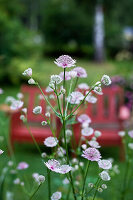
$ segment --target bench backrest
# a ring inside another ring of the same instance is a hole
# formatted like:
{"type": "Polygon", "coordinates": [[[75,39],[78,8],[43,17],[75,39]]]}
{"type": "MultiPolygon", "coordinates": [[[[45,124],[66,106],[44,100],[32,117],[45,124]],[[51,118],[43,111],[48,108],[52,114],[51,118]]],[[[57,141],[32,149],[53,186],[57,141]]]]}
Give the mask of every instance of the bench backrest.
{"type": "Polygon", "coordinates": [[[123,103],[124,99],[124,94],[123,89],[118,86],[114,86],[116,87],[111,87],[103,88],[103,95],[97,95],[97,102],[94,104],[88,104],[86,111],[86,115],[87,113],[91,118],[93,123],[116,123],[120,121],[119,118],[119,110],[123,103]]]}

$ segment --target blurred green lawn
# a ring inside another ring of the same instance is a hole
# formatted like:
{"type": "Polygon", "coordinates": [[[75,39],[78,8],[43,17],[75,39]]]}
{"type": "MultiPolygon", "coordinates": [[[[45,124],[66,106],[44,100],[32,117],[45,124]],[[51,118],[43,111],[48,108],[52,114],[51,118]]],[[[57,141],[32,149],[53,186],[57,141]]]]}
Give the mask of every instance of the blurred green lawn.
{"type": "MultiPolygon", "coordinates": [[[[82,82],[86,82],[90,84],[94,83],[100,79],[103,74],[107,74],[111,76],[116,74],[122,75],[127,77],[132,74],[133,71],[132,62],[128,63],[129,62],[115,62],[111,61],[100,65],[93,63],[91,63],[85,60],[80,60],[77,62],[77,66],[82,66],[87,70],[88,76],[87,80],[82,79],[82,82]]],[[[46,169],[41,161],[40,157],[35,149],[34,145],[22,144],[15,144],[15,154],[17,162],[21,161],[25,161],[29,163],[30,167],[26,171],[26,176],[30,177],[30,184],[32,187],[32,180],[31,175],[33,172],[37,172],[46,175],[46,169]]],[[[63,70],[57,66],[50,60],[46,59],[43,61],[41,61],[33,65],[29,62],[22,63],[22,66],[19,67],[20,77],[23,70],[29,67],[33,68],[33,77],[37,78],[45,88],[49,81],[49,76],[53,74],[57,74],[63,70]]],[[[102,155],[106,157],[115,157],[115,163],[120,164],[120,169],[122,170],[121,175],[116,175],[109,184],[108,190],[101,194],[99,194],[102,200],[106,200],[108,198],[111,200],[120,200],[118,195],[121,188],[121,180],[123,173],[124,164],[119,162],[118,148],[103,148],[102,151],[102,155]]],[[[13,200],[26,200],[27,198],[21,194],[21,190],[17,185],[14,190],[14,187],[12,184],[13,176],[12,179],[6,178],[6,182],[5,185],[6,191],[15,191],[15,195],[13,200]]],[[[9,129],[9,117],[4,113],[0,112],[0,135],[4,135],[5,138],[8,137],[9,129]]],[[[0,104],[4,102],[6,97],[10,95],[15,97],[18,91],[19,93],[19,86],[15,87],[16,86],[10,87],[12,86],[6,86],[2,88],[4,89],[4,94],[0,96],[0,104]]],[[[52,191],[54,192],[57,190],[62,189],[62,184],[59,180],[59,175],[52,174],[52,180],[53,186],[52,191]]],[[[47,200],[47,190],[46,183],[44,183],[40,190],[37,194],[34,199],[47,200]]],[[[10,159],[7,155],[4,159],[5,152],[0,159],[0,168],[6,165],[6,161],[10,159]]],[[[5,150],[6,154],[8,152],[6,142],[1,144],[0,143],[0,148],[5,150]]],[[[95,179],[96,175],[96,167],[92,167],[90,173],[95,179]]],[[[17,74],[13,79],[18,79],[17,74]]],[[[131,200],[131,197],[125,200],[131,200]]],[[[41,150],[45,150],[43,146],[41,150]]],[[[62,176],[62,179],[66,177],[62,176]]],[[[89,183],[89,178],[88,181],[89,183]]]]}

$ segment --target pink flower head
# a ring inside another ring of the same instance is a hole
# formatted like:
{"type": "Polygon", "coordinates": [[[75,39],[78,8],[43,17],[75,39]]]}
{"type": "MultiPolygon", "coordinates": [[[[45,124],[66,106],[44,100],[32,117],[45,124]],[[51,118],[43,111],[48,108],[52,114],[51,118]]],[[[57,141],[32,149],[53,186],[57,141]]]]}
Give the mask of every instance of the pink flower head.
{"type": "MultiPolygon", "coordinates": [[[[71,80],[71,78],[70,73],[66,71],[65,74],[65,80],[71,80]]],[[[64,80],[64,72],[62,72],[58,75],[64,80]]]]}
{"type": "Polygon", "coordinates": [[[58,173],[60,166],[60,165],[59,161],[58,161],[54,159],[50,159],[52,160],[48,160],[48,162],[44,162],[44,163],[47,167],[49,169],[52,171],[56,172],[57,173],[58,173]]]}
{"type": "Polygon", "coordinates": [[[91,121],[90,117],[86,114],[83,114],[81,115],[77,118],[78,122],[83,123],[81,124],[86,123],[88,124],[92,122],[91,121]]]}
{"type": "Polygon", "coordinates": [[[51,200],[57,200],[61,199],[62,195],[62,193],[58,191],[54,193],[53,193],[51,197],[51,200]]]}
{"type": "Polygon", "coordinates": [[[92,148],[91,147],[87,148],[84,152],[83,150],[82,158],[83,157],[91,161],[99,161],[101,157],[101,155],[99,151],[95,148],[92,148]]]}
{"type": "Polygon", "coordinates": [[[97,141],[94,141],[92,140],[88,142],[89,145],[94,148],[100,148],[101,147],[97,141]]]}
{"type": "MultiPolygon", "coordinates": [[[[84,99],[89,103],[93,103],[93,104],[97,102],[97,98],[93,96],[92,97],[92,93],[89,93],[87,97],[84,99]]],[[[87,91],[86,94],[88,93],[87,91]]]]}
{"type": "Polygon", "coordinates": [[[77,67],[72,70],[77,72],[77,77],[84,78],[88,77],[87,76],[86,70],[84,68],[80,67],[77,67]]]}
{"type": "Polygon", "coordinates": [[[66,55],[63,55],[61,56],[54,61],[55,64],[60,67],[65,68],[69,68],[73,66],[75,66],[76,60],[73,60],[70,56],[66,55]]]}
{"type": "Polygon", "coordinates": [[[72,170],[72,167],[68,165],[61,165],[59,169],[58,173],[63,174],[65,174],[72,170]]]}
{"type": "Polygon", "coordinates": [[[30,76],[31,78],[32,74],[32,69],[30,68],[27,69],[21,74],[25,76],[30,76]]]}
{"type": "Polygon", "coordinates": [[[4,153],[4,151],[0,149],[0,155],[4,153]]]}
{"type": "Polygon", "coordinates": [[[78,85],[78,88],[82,90],[88,90],[89,88],[89,87],[86,83],[82,83],[78,85]]]}
{"type": "Polygon", "coordinates": [[[27,169],[29,166],[30,165],[25,162],[20,162],[17,167],[18,171],[19,170],[27,169]]]}
{"type": "Polygon", "coordinates": [[[133,130],[129,130],[131,131],[128,131],[128,135],[132,138],[133,138],[133,130]]]}
{"type": "Polygon", "coordinates": [[[44,146],[45,145],[48,147],[55,147],[56,146],[58,142],[57,138],[53,137],[49,136],[51,137],[47,137],[44,142],[44,146]]]}
{"type": "Polygon", "coordinates": [[[86,127],[81,130],[81,134],[84,136],[88,136],[92,135],[94,130],[92,130],[94,129],[90,127],[86,127]]]}
{"type": "Polygon", "coordinates": [[[79,104],[80,102],[80,101],[84,99],[84,95],[80,92],[76,91],[77,92],[72,92],[70,96],[68,97],[68,101],[72,104],[79,104]]]}
{"type": "Polygon", "coordinates": [[[99,160],[98,163],[99,167],[103,169],[106,169],[107,170],[112,168],[112,162],[111,164],[110,160],[106,160],[102,159],[104,160],[99,160]]]}

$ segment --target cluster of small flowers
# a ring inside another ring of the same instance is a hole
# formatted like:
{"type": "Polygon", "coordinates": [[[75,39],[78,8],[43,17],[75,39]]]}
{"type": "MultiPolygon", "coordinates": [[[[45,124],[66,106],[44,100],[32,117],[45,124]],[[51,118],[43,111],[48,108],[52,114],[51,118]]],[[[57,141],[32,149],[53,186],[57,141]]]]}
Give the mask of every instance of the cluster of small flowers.
{"type": "Polygon", "coordinates": [[[50,137],[52,136],[48,137],[44,140],[44,145],[48,147],[55,147],[58,143],[58,139],[55,137],[50,137]]]}
{"type": "Polygon", "coordinates": [[[32,85],[36,84],[35,80],[32,78],[32,69],[30,68],[26,69],[22,74],[22,75],[30,77],[30,80],[29,78],[28,83],[32,85]]]}
{"type": "Polygon", "coordinates": [[[19,185],[24,186],[24,182],[20,182],[22,181],[18,178],[17,178],[12,182],[16,185],[19,185]]]}

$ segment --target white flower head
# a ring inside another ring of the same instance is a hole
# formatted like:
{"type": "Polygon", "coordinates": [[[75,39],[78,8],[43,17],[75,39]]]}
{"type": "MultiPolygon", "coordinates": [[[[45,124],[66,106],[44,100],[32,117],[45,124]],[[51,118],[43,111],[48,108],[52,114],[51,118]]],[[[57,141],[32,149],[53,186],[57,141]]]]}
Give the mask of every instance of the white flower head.
{"type": "Polygon", "coordinates": [[[84,98],[84,96],[81,92],[75,91],[77,92],[72,92],[70,96],[68,98],[68,102],[70,102],[72,104],[79,104],[81,100],[85,99],[84,98]]]}
{"type": "Polygon", "coordinates": [[[57,151],[57,155],[60,157],[61,157],[65,156],[63,155],[66,154],[66,152],[62,147],[58,147],[57,151]]]}
{"type": "Polygon", "coordinates": [[[0,94],[3,94],[4,92],[2,88],[0,88],[0,94]]]}
{"type": "Polygon", "coordinates": [[[65,174],[72,170],[72,167],[68,165],[61,165],[58,171],[58,173],[63,174],[65,174]]]}
{"type": "Polygon", "coordinates": [[[133,143],[128,143],[128,147],[132,150],[133,150],[133,143]]]}
{"type": "Polygon", "coordinates": [[[15,102],[15,98],[11,96],[8,96],[5,101],[7,104],[12,104],[13,102],[14,100],[15,102]]]}
{"type": "Polygon", "coordinates": [[[37,106],[33,109],[33,113],[36,114],[41,114],[42,112],[42,107],[41,106],[37,106]]]}
{"type": "Polygon", "coordinates": [[[27,114],[27,108],[23,108],[22,111],[24,114],[27,114]]]}
{"type": "Polygon", "coordinates": [[[50,112],[48,112],[46,113],[45,114],[46,117],[50,117],[50,112]]]}
{"type": "Polygon", "coordinates": [[[50,82],[56,84],[54,83],[59,84],[62,82],[62,78],[58,75],[52,75],[51,78],[50,82]]]}
{"type": "Polygon", "coordinates": [[[93,90],[96,94],[103,95],[102,89],[101,86],[95,86],[94,90],[93,90]]]}
{"type": "Polygon", "coordinates": [[[17,178],[12,182],[16,185],[20,184],[20,180],[21,179],[17,178]]]}
{"type": "Polygon", "coordinates": [[[17,96],[18,99],[22,99],[24,97],[23,93],[18,93],[17,96]]]}
{"type": "Polygon", "coordinates": [[[54,193],[53,193],[51,197],[51,200],[57,200],[61,199],[62,195],[62,193],[58,191],[54,193]]]}
{"type": "Polygon", "coordinates": [[[112,162],[111,164],[110,160],[108,160],[102,159],[104,160],[99,160],[98,163],[99,167],[103,169],[106,169],[107,170],[112,168],[112,162]]]}
{"type": "Polygon", "coordinates": [[[69,137],[70,136],[72,136],[72,130],[68,129],[67,129],[65,133],[67,134],[65,135],[69,137]]]}
{"type": "Polygon", "coordinates": [[[32,69],[30,68],[27,69],[21,74],[25,76],[30,76],[31,78],[32,74],[32,69]]]}
{"type": "Polygon", "coordinates": [[[111,179],[107,171],[103,171],[99,174],[101,178],[103,181],[109,181],[111,179]]]}
{"type": "Polygon", "coordinates": [[[89,136],[93,134],[93,128],[89,127],[85,127],[87,128],[83,128],[81,131],[81,134],[84,136],[89,136]]]}
{"type": "Polygon", "coordinates": [[[4,153],[4,151],[0,149],[0,155],[4,153]]]}
{"type": "Polygon", "coordinates": [[[36,84],[36,83],[33,78],[30,78],[28,81],[28,83],[32,85],[36,84]]]}
{"type": "Polygon", "coordinates": [[[25,162],[20,162],[17,167],[18,170],[23,170],[28,168],[29,166],[29,164],[25,162]]]}
{"type": "MultiPolygon", "coordinates": [[[[85,100],[89,103],[93,103],[93,104],[97,102],[97,98],[93,96],[92,97],[92,93],[89,93],[86,98],[85,100]]],[[[86,94],[88,93],[87,91],[86,94]]]]}
{"type": "Polygon", "coordinates": [[[69,74],[71,78],[73,78],[77,77],[77,72],[73,70],[69,71],[69,74]]]}
{"type": "Polygon", "coordinates": [[[47,125],[47,121],[42,121],[41,124],[43,126],[47,125]]]}
{"type": "Polygon", "coordinates": [[[20,100],[14,100],[11,105],[11,107],[10,105],[11,110],[16,110],[20,109],[23,105],[24,103],[20,100]]]}
{"type": "Polygon", "coordinates": [[[89,87],[86,83],[82,83],[78,85],[78,88],[82,90],[88,90],[89,88],[89,87]]]}
{"type": "Polygon", "coordinates": [[[50,137],[52,136],[48,137],[44,140],[44,145],[48,147],[55,147],[58,143],[58,139],[55,137],[50,137]]]}
{"type": "Polygon", "coordinates": [[[84,148],[84,151],[87,147],[87,145],[86,144],[82,144],[81,146],[83,150],[84,148]]]}
{"type": "Polygon", "coordinates": [[[69,181],[66,177],[63,181],[63,183],[64,185],[69,184],[69,181]]]}
{"type": "Polygon", "coordinates": [[[101,82],[105,85],[110,85],[111,84],[111,80],[109,76],[107,75],[103,75],[101,79],[101,82]]]}
{"type": "Polygon", "coordinates": [[[101,147],[97,141],[92,141],[92,140],[88,142],[89,145],[94,148],[100,148],[101,147]]]}
{"type": "Polygon", "coordinates": [[[94,132],[95,137],[100,137],[102,134],[100,131],[96,130],[94,132]]]}
{"type": "Polygon", "coordinates": [[[125,135],[125,131],[119,131],[118,134],[120,137],[124,137],[125,135]]]}

